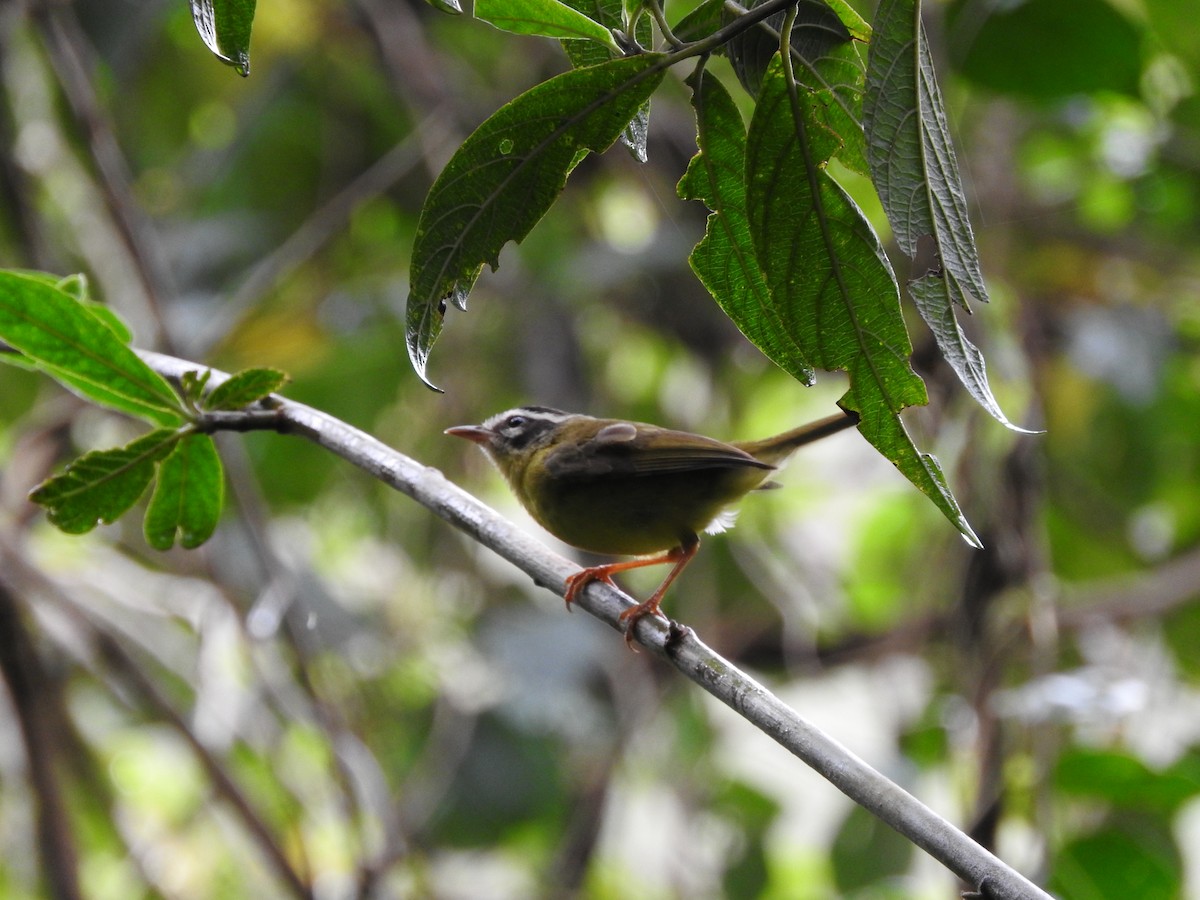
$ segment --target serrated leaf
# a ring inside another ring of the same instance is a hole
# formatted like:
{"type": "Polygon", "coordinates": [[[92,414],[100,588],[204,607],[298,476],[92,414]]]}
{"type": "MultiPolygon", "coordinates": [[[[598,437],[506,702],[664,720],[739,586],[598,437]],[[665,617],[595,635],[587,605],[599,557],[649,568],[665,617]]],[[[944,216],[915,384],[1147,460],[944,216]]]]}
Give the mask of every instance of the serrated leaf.
{"type": "Polygon", "coordinates": [[[22,353],[35,366],[85,398],[161,425],[177,425],[183,421],[179,400],[169,384],[141,360],[108,325],[90,312],[88,308],[43,279],[0,271],[0,339],[22,353]]]}
{"type": "Polygon", "coordinates": [[[989,414],[1011,429],[1023,433],[1035,433],[1010,423],[993,396],[987,379],[985,359],[976,346],[966,338],[958,322],[949,292],[953,282],[943,274],[929,273],[920,278],[907,282],[907,289],[920,314],[930,329],[943,356],[971,395],[989,414]]]}
{"type": "Polygon", "coordinates": [[[210,392],[204,404],[205,408],[211,410],[234,410],[243,408],[258,401],[281,388],[288,380],[286,373],[272,368],[253,368],[238,372],[210,392]]]}
{"type": "Polygon", "coordinates": [[[127,511],[142,494],[153,476],[155,464],[169,453],[180,435],[174,429],[160,429],[142,437],[121,448],[90,452],[70,463],[62,474],[51,478],[30,493],[30,499],[46,508],[49,521],[65,532],[74,534],[85,533],[101,523],[111,523],[127,511]]]}
{"type": "Polygon", "coordinates": [[[249,48],[256,4],[256,0],[189,0],[196,28],[208,49],[223,62],[233,67],[241,76],[248,76],[250,71],[249,48]]]}
{"type": "Polygon", "coordinates": [[[213,440],[207,434],[190,434],[179,441],[173,450],[159,465],[157,482],[149,504],[144,522],[144,534],[149,545],[160,551],[170,550],[177,538],[182,548],[193,549],[209,539],[217,526],[223,506],[224,492],[223,469],[213,440]]]}
{"type": "Polygon", "coordinates": [[[1016,431],[1024,431],[1008,421],[990,389],[981,353],[963,337],[955,316],[954,305],[967,309],[967,293],[986,302],[987,293],[942,101],[916,0],[883,0],[878,10],[868,59],[867,90],[863,113],[872,177],[902,252],[917,261],[922,242],[932,239],[943,276],[935,281],[916,271],[909,291],[945,357],[969,393],[997,420],[1016,431]]]}
{"type": "Polygon", "coordinates": [[[971,543],[979,543],[948,488],[937,460],[915,448],[898,416],[905,407],[927,403],[925,385],[908,364],[911,347],[899,305],[898,285],[873,229],[849,196],[826,173],[824,165],[838,145],[838,138],[820,124],[820,109],[803,90],[790,87],[781,59],[777,55],[765,75],[747,139],[747,213],[756,252],[782,323],[810,362],[823,369],[846,369],[851,385],[840,405],[861,414],[861,433],[929,497],[971,543]]]}
{"type": "Polygon", "coordinates": [[[475,0],[474,15],[499,29],[517,34],[534,35],[563,39],[584,39],[609,47],[613,52],[620,53],[620,49],[610,31],[601,24],[559,0],[475,0]]]}
{"type": "Polygon", "coordinates": [[[718,79],[699,67],[690,79],[697,122],[697,153],[677,187],[680,198],[704,202],[710,210],[704,238],[697,244],[688,260],[696,274],[737,327],[772,361],[804,384],[813,384],[814,373],[803,352],[779,317],[752,241],[746,210],[745,163],[746,129],[732,98],[718,79]]]}
{"type": "Polygon", "coordinates": [[[122,343],[128,344],[132,341],[133,335],[129,327],[112,308],[91,299],[89,282],[85,274],[79,273],[63,277],[33,270],[17,269],[10,269],[5,272],[34,279],[59,290],[78,302],[115,333],[122,343]]]}
{"type": "Polygon", "coordinates": [[[663,77],[662,55],[644,54],[567,72],[531,89],[492,115],[464,142],[432,186],[421,215],[414,244],[406,319],[408,352],[416,373],[425,381],[429,354],[443,326],[447,302],[464,309],[467,297],[485,262],[495,266],[504,243],[522,240],[558,197],[573,166],[588,152],[602,152],[616,140],[663,77]]]}
{"type": "Polygon", "coordinates": [[[963,289],[983,302],[988,299],[945,113],[916,0],[883,0],[876,15],[874,35],[868,55],[867,90],[863,113],[873,179],[901,250],[912,259],[916,257],[918,240],[924,235],[934,236],[944,269],[963,289]]]}
{"type": "MultiPolygon", "coordinates": [[[[789,43],[795,79],[810,92],[812,99],[823,108],[823,126],[838,136],[841,145],[832,153],[849,169],[864,175],[868,172],[865,141],[861,121],[865,68],[855,40],[867,28],[860,18],[844,6],[836,10],[823,0],[804,0],[799,4],[789,43]]],[[[753,96],[757,94],[765,68],[779,49],[781,29],[785,14],[781,12],[768,18],[729,43],[726,52],[743,87],[753,96]]],[[[727,21],[734,17],[725,11],[727,21]]]]}
{"type": "MultiPolygon", "coordinates": [[[[627,13],[623,0],[563,0],[567,5],[599,23],[610,31],[624,29],[627,13]]],[[[648,158],[647,142],[648,138],[650,103],[648,98],[640,107],[619,139],[639,162],[645,163],[648,158]]],[[[593,41],[577,40],[563,40],[562,45],[572,65],[576,68],[600,64],[614,57],[612,50],[593,41]]],[[[650,16],[644,15],[638,19],[634,29],[633,39],[642,47],[649,47],[653,40],[653,24],[650,16]]],[[[624,54],[618,50],[614,55],[619,56],[624,54]]]]}

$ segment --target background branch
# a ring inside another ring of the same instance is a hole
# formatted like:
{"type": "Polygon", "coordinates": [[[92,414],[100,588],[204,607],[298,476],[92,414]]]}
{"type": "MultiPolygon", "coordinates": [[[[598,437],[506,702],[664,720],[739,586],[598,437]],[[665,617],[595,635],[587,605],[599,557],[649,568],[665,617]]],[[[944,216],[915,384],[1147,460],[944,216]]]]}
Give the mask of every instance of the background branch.
{"type": "Polygon", "coordinates": [[[78,856],[58,769],[60,741],[56,739],[53,712],[58,696],[24,620],[24,612],[5,583],[0,582],[0,671],[7,686],[20,728],[30,783],[36,799],[36,825],[41,868],[48,895],[59,900],[72,900],[83,897],[79,883],[78,856]]]}
{"type": "MultiPolygon", "coordinates": [[[[167,696],[153,676],[149,674],[121,640],[26,562],[18,551],[3,539],[0,543],[0,559],[6,572],[16,574],[28,584],[33,584],[40,595],[51,600],[80,632],[83,645],[99,667],[108,672],[139,703],[167,724],[184,740],[211,781],[216,794],[229,805],[287,891],[288,895],[304,900],[313,896],[307,877],[294,867],[286,851],[245,791],[237,783],[224,764],[199,737],[195,730],[167,696]]],[[[0,585],[0,635],[8,635],[12,631],[18,647],[29,646],[27,633],[14,631],[7,626],[15,619],[15,606],[11,612],[3,609],[4,585],[0,585]]],[[[54,757],[43,749],[34,757],[31,753],[41,745],[30,743],[31,765],[36,771],[51,764],[54,757]]],[[[54,871],[54,879],[72,879],[74,874],[64,862],[55,858],[45,862],[60,867],[54,871]]],[[[60,839],[39,844],[51,852],[64,845],[60,839]]],[[[41,798],[53,797],[52,788],[39,787],[41,798]]],[[[57,897],[83,896],[64,890],[53,895],[57,897]]],[[[13,687],[14,698],[20,704],[19,690],[13,687]]],[[[45,698],[38,699],[32,708],[36,711],[45,698]]],[[[64,811],[57,817],[66,823],[64,811]]]]}

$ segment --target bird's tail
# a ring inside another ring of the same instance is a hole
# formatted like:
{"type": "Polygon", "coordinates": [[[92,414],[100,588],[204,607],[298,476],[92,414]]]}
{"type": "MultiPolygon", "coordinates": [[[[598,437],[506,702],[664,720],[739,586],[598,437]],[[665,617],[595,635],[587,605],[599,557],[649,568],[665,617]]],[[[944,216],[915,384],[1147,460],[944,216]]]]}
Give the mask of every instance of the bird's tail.
{"type": "Polygon", "coordinates": [[[809,423],[775,436],[756,441],[738,442],[734,445],[763,462],[773,465],[777,465],[787,459],[795,450],[804,445],[854,426],[858,424],[860,418],[857,412],[850,411],[843,412],[809,423]]]}

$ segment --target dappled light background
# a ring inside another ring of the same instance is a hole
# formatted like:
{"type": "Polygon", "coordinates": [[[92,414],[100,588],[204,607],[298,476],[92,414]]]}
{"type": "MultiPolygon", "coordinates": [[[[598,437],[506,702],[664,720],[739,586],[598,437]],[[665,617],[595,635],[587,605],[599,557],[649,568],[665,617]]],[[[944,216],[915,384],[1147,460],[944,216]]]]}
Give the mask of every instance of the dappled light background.
{"type": "MultiPolygon", "coordinates": [[[[300,896],[335,897],[952,897],[959,888],[946,872],[725,709],[441,522],[312,445],[277,435],[222,436],[231,505],[214,539],[199,551],[150,551],[136,516],[83,537],[59,535],[27,501],[27,492],[78,452],[136,436],[132,422],[94,409],[27,371],[0,370],[0,638],[7,692],[0,692],[0,894],[29,898],[47,891],[38,856],[60,852],[94,898],[300,896]]],[[[966,322],[1008,417],[1038,434],[1007,431],[965,395],[913,314],[914,364],[930,387],[931,405],[905,414],[918,445],[937,454],[985,550],[971,551],[936,509],[853,431],[804,449],[781,478],[786,489],[749,497],[731,534],[707,539],[665,607],[843,743],[1063,898],[1176,897],[1200,891],[1200,48],[1186,5],[1170,0],[1029,0],[1014,5],[962,0],[925,9],[992,299],[966,322]]],[[[0,5],[0,265],[88,275],[93,293],[133,325],[137,344],[228,370],[269,364],[291,374],[285,393],[365,429],[483,497],[542,537],[481,455],[441,431],[526,402],[667,424],[730,439],[762,437],[833,412],[846,382],[826,373],[808,390],[768,363],[730,324],[687,266],[706,211],[675,196],[696,139],[681,70],[654,96],[647,165],[618,147],[581,163],[552,212],[480,278],[466,314],[452,310],[429,370],[444,395],[424,388],[405,358],[403,323],[410,251],[424,194],[457,145],[500,105],[568,66],[559,47],[407,0],[261,0],[255,19],[249,79],[216,62],[197,37],[186,2],[29,1],[0,5]]],[[[867,185],[836,171],[886,241],[890,232],[867,185]]],[[[626,581],[636,594],[652,587],[658,570],[626,581]]]]}

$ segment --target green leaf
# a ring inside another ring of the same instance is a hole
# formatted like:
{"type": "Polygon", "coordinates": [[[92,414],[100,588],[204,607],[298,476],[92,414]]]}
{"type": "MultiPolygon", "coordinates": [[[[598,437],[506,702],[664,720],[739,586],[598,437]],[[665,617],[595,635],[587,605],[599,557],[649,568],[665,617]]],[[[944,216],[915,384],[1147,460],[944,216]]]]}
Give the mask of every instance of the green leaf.
{"type": "Polygon", "coordinates": [[[211,410],[231,410],[240,409],[258,401],[281,388],[288,381],[288,377],[284,372],[271,368],[253,368],[238,372],[211,391],[204,404],[205,408],[211,410]]]}
{"type": "Polygon", "coordinates": [[[178,425],[184,420],[178,398],[168,383],[141,360],[108,325],[65,292],[39,278],[0,271],[0,339],[16,349],[41,370],[88,399],[161,425],[178,425]]]}
{"type": "Polygon", "coordinates": [[[517,34],[536,35],[563,39],[584,39],[604,45],[619,54],[621,50],[608,28],[559,0],[476,0],[474,7],[475,17],[488,22],[499,29],[517,34]]]}
{"type": "Polygon", "coordinates": [[[224,478],[221,463],[213,440],[207,434],[190,434],[178,442],[174,449],[159,465],[158,479],[148,507],[144,523],[146,541],[155,549],[165,551],[173,546],[177,537],[183,548],[192,549],[206,542],[216,528],[223,505],[224,478]]]}
{"type": "Polygon", "coordinates": [[[689,80],[697,122],[698,151],[678,185],[679,197],[704,202],[710,210],[704,238],[697,244],[688,260],[696,274],[736,326],[772,361],[805,385],[814,383],[814,373],[803,352],[781,320],[755,252],[746,212],[745,163],[746,129],[731,96],[717,79],[700,67],[689,80]]]}
{"type": "Polygon", "coordinates": [[[952,291],[965,307],[964,291],[984,302],[988,299],[942,99],[920,16],[918,0],[883,0],[876,16],[874,35],[868,55],[867,92],[863,113],[873,179],[901,250],[915,260],[919,241],[924,234],[934,237],[943,266],[953,282],[952,291]]]}
{"type": "Polygon", "coordinates": [[[704,0],[691,10],[672,27],[672,31],[679,40],[689,42],[706,37],[718,30],[727,21],[724,9],[724,0],[704,0]]]}
{"type": "Polygon", "coordinates": [[[898,417],[901,409],[928,402],[924,385],[908,363],[911,347],[899,305],[898,286],[875,233],[854,202],[826,173],[824,165],[838,145],[838,138],[820,124],[820,108],[802,89],[790,89],[782,61],[777,55],[766,73],[747,139],[747,212],[755,248],[781,321],[809,362],[826,370],[845,369],[851,384],[840,405],[861,414],[859,429],[867,439],[927,495],[972,544],[979,543],[948,488],[937,460],[917,450],[898,417]]]}
{"type": "MultiPolygon", "coordinates": [[[[948,8],[946,16],[947,39],[954,64],[969,78],[990,89],[1040,100],[1064,99],[1075,95],[1113,91],[1139,98],[1143,47],[1150,43],[1140,27],[1109,0],[1034,0],[996,5],[981,16],[975,3],[959,0],[948,8]]],[[[1194,8],[1194,4],[1176,3],[1178,9],[1194,8]]],[[[1195,15],[1189,21],[1189,30],[1195,30],[1195,15]]]]}
{"type": "MultiPolygon", "coordinates": [[[[625,4],[620,0],[564,0],[568,6],[593,19],[610,31],[624,29],[626,20],[625,4]]],[[[619,139],[639,162],[645,163],[648,158],[647,140],[648,136],[650,102],[647,98],[642,104],[619,139]]],[[[614,54],[612,50],[593,41],[583,40],[563,40],[562,45],[572,65],[577,68],[601,64],[613,58],[614,54]]],[[[652,18],[644,14],[638,19],[634,29],[633,39],[642,47],[650,46],[654,38],[652,18]]],[[[625,55],[618,51],[615,56],[625,55]]]]}
{"type": "Polygon", "coordinates": [[[466,299],[485,262],[496,268],[499,252],[507,241],[521,241],[555,201],[573,168],[587,152],[602,152],[617,139],[662,78],[664,70],[661,54],[642,54],[564,73],[528,91],[492,115],[462,145],[433,184],[422,211],[414,243],[407,312],[407,344],[411,362],[424,381],[430,351],[443,326],[447,300],[465,310],[466,299]]]}
{"type": "MultiPolygon", "coordinates": [[[[870,35],[870,29],[853,10],[841,3],[837,10],[823,0],[801,0],[789,43],[795,77],[809,92],[814,102],[823,108],[822,125],[839,137],[840,145],[832,154],[853,171],[866,176],[868,167],[861,117],[865,70],[856,42],[870,35]]],[[[736,73],[746,91],[756,97],[767,65],[779,50],[781,29],[786,14],[781,11],[730,41],[725,50],[736,73]]],[[[732,21],[736,16],[724,10],[725,22],[732,21]]]]}
{"type": "Polygon", "coordinates": [[[945,113],[916,0],[883,0],[878,10],[868,61],[868,87],[863,113],[872,176],[901,250],[920,266],[934,270],[931,274],[915,271],[908,290],[947,361],[973,398],[998,421],[1020,432],[1005,416],[988,385],[982,353],[963,336],[952,306],[967,308],[967,293],[986,302],[987,293],[945,113]],[[926,251],[921,244],[932,240],[933,247],[926,251]]]}
{"type": "Polygon", "coordinates": [[[127,344],[131,343],[133,335],[129,327],[111,307],[92,300],[90,296],[90,289],[86,275],[82,273],[61,277],[40,271],[17,269],[11,269],[6,272],[31,278],[58,289],[78,302],[113,331],[121,342],[127,344]]]}
{"type": "Polygon", "coordinates": [[[1050,864],[1050,881],[1047,886],[1056,896],[1078,900],[1114,900],[1118,898],[1176,898],[1187,896],[1183,890],[1183,861],[1169,822],[1159,818],[1142,815],[1123,814],[1111,817],[1092,832],[1065,842],[1054,855],[1050,864]]]}
{"type": "Polygon", "coordinates": [[[1187,757],[1163,771],[1152,770],[1142,760],[1131,754],[1108,749],[1078,747],[1065,752],[1057,761],[1053,775],[1054,788],[1064,796],[1099,798],[1116,807],[1170,816],[1200,793],[1200,781],[1195,770],[1196,759],[1187,757]]]}
{"type": "Polygon", "coordinates": [[[1021,433],[1036,433],[1014,424],[1007,419],[991,391],[987,378],[985,361],[981,352],[964,334],[958,322],[950,293],[952,282],[950,277],[936,273],[929,273],[906,284],[908,292],[923,319],[930,329],[943,356],[971,395],[990,414],[1007,427],[1021,433]]]}
{"type": "Polygon", "coordinates": [[[869,43],[872,36],[872,26],[845,0],[825,0],[835,12],[854,40],[863,43],[869,43]]]}
{"type": "Polygon", "coordinates": [[[797,82],[809,90],[817,120],[838,138],[840,145],[831,154],[849,169],[865,176],[869,173],[866,144],[862,123],[863,96],[866,77],[865,68],[856,43],[846,43],[831,47],[823,56],[814,60],[800,58],[795,61],[797,82]]]}
{"type": "Polygon", "coordinates": [[[111,523],[127,511],[142,494],[153,476],[155,463],[167,455],[180,437],[179,432],[172,429],[159,429],[120,448],[90,452],[69,464],[63,473],[47,480],[30,494],[30,499],[46,508],[49,520],[64,532],[74,534],[85,533],[101,523],[111,523]]]}
{"type": "MultiPolygon", "coordinates": [[[[780,12],[771,16],[729,41],[725,48],[736,75],[749,94],[756,97],[768,64],[780,48],[780,30],[787,12],[780,12]]],[[[851,40],[850,32],[833,9],[822,0],[799,0],[790,41],[792,54],[798,60],[817,61],[835,47],[851,40]]],[[[760,5],[764,0],[745,4],[750,9],[760,5]]],[[[727,13],[727,21],[735,18],[727,13]]]]}
{"type": "Polygon", "coordinates": [[[208,382],[212,374],[212,369],[206,369],[202,371],[196,370],[189,370],[182,373],[179,380],[181,393],[186,403],[194,408],[199,406],[208,382]]]}
{"type": "Polygon", "coordinates": [[[248,77],[250,70],[249,47],[255,11],[256,0],[190,0],[194,23],[206,46],[223,62],[234,67],[239,74],[248,77]]]}
{"type": "Polygon", "coordinates": [[[849,811],[832,843],[829,857],[837,896],[871,896],[871,889],[887,883],[889,879],[899,879],[910,867],[915,849],[912,843],[863,807],[855,805],[849,811]]]}
{"type": "Polygon", "coordinates": [[[133,339],[132,332],[126,323],[109,307],[103,304],[88,300],[84,300],[80,304],[90,313],[113,332],[121,343],[128,345],[133,339]]]}

